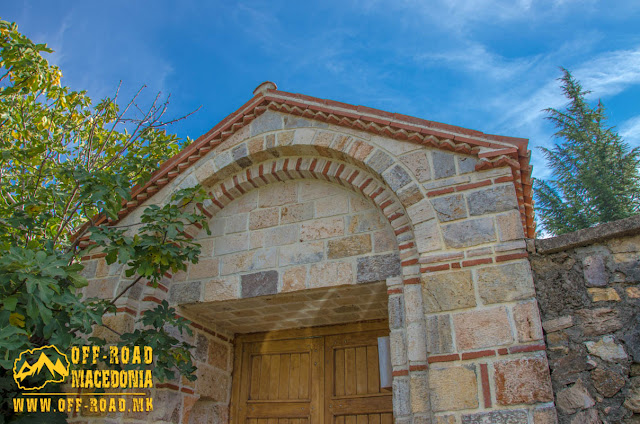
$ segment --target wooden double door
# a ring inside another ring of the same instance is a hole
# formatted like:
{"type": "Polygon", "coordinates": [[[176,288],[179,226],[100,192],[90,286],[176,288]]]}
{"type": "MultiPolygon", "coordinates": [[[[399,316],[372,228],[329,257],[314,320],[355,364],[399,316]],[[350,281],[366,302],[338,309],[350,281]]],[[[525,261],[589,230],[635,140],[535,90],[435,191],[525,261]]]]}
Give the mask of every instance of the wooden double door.
{"type": "Polygon", "coordinates": [[[392,424],[392,392],[380,388],[377,338],[388,335],[388,324],[384,322],[374,322],[273,332],[237,336],[236,344],[231,412],[233,424],[392,424]]]}

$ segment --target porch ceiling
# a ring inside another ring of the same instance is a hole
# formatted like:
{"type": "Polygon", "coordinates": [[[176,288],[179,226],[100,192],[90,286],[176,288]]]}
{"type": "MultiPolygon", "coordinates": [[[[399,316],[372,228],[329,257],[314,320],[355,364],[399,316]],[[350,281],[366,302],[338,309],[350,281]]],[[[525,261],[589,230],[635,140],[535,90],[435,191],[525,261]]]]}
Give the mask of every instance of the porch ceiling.
{"type": "Polygon", "coordinates": [[[330,287],[235,300],[181,305],[181,312],[188,318],[205,326],[209,324],[237,333],[249,333],[324,325],[329,325],[387,318],[387,291],[385,281],[373,283],[330,287]]]}

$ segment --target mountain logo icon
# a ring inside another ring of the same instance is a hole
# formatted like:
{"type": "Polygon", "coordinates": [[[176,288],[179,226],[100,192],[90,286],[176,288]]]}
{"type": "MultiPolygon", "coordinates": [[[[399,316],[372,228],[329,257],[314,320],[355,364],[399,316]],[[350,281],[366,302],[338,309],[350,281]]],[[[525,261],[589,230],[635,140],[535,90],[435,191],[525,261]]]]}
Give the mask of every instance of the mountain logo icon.
{"type": "Polygon", "coordinates": [[[27,390],[35,390],[43,388],[47,383],[62,383],[69,374],[69,362],[66,355],[60,352],[56,346],[52,345],[48,345],[40,348],[30,349],[22,352],[14,362],[13,371],[14,379],[20,389],[27,390]]]}

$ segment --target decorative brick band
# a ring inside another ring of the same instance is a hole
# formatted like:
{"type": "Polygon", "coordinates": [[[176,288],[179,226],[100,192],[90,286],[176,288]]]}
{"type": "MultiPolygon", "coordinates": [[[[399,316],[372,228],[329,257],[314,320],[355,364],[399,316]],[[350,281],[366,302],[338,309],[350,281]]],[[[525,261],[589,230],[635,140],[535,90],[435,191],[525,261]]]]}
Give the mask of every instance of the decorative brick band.
{"type": "Polygon", "coordinates": [[[491,399],[491,392],[488,373],[488,368],[487,364],[484,363],[480,364],[481,383],[483,396],[484,406],[486,408],[491,408],[492,404],[491,399]]]}
{"type": "Polygon", "coordinates": [[[449,362],[457,361],[461,359],[459,354],[448,354],[446,355],[439,355],[431,356],[427,358],[428,363],[449,362]]]}

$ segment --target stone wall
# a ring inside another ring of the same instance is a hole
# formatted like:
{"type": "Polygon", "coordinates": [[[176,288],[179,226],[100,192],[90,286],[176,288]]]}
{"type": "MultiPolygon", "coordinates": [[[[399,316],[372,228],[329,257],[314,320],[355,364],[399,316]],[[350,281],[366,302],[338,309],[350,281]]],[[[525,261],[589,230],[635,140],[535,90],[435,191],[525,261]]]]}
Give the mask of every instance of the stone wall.
{"type": "Polygon", "coordinates": [[[531,253],[530,257],[547,346],[557,409],[560,423],[640,423],[640,289],[640,217],[635,217],[558,237],[529,243],[531,253]]]}

